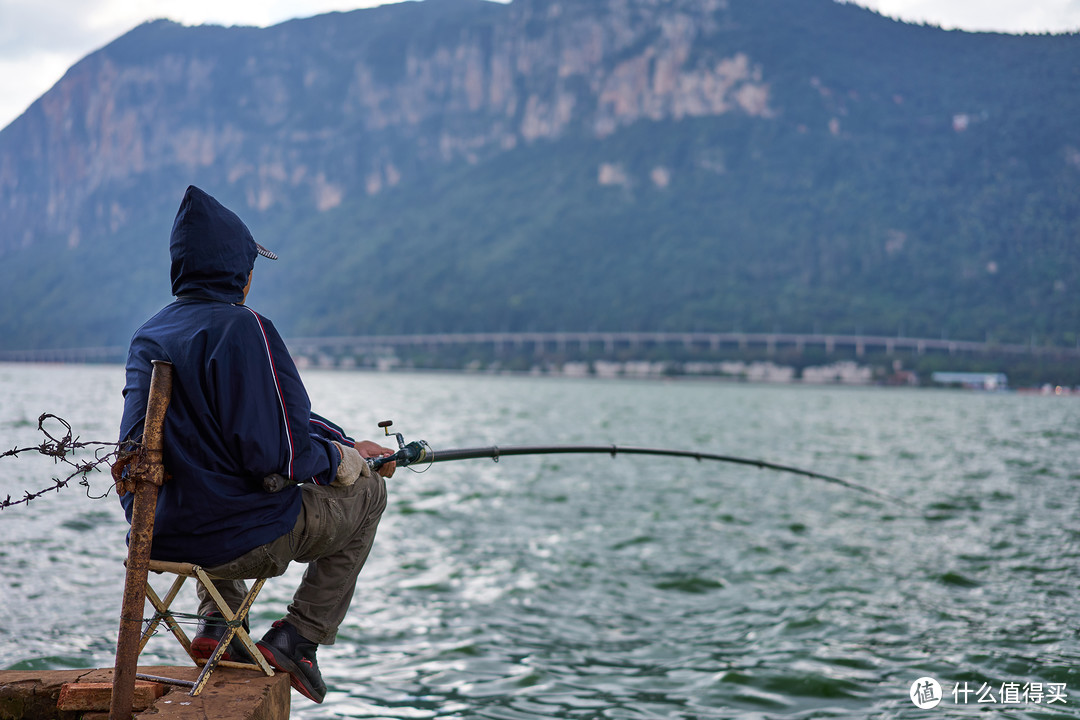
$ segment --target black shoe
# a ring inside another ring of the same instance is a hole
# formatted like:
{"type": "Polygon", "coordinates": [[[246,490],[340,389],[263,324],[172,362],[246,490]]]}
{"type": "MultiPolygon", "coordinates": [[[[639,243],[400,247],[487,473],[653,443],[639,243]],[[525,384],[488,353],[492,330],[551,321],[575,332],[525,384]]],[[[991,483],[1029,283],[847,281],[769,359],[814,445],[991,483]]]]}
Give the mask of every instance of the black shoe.
{"type": "MultiPolygon", "coordinates": [[[[227,630],[227,624],[222,614],[217,611],[211,611],[201,618],[199,624],[197,632],[191,644],[191,652],[196,658],[209,659],[227,630]]],[[[238,638],[234,636],[222,658],[230,661],[256,663],[238,638]]],[[[244,631],[249,631],[249,625],[246,619],[243,624],[244,631]]]]}
{"type": "Polygon", "coordinates": [[[290,675],[291,686],[305,696],[317,703],[321,703],[326,696],[326,686],[319,671],[315,656],[318,645],[303,638],[293,626],[284,620],[274,622],[272,627],[256,645],[271,666],[290,675]]]}

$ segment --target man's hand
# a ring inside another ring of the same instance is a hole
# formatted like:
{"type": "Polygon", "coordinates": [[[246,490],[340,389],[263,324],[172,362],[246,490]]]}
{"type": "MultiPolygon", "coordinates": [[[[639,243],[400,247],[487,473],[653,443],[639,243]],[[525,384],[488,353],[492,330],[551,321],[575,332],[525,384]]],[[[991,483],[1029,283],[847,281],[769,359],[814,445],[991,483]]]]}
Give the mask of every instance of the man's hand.
{"type": "Polygon", "coordinates": [[[341,458],[334,479],[330,482],[333,487],[348,487],[354,484],[359,477],[366,477],[371,475],[371,471],[366,461],[355,448],[342,445],[335,441],[331,441],[337,448],[341,458]]]}
{"type": "MultiPolygon", "coordinates": [[[[384,457],[393,454],[394,450],[382,446],[372,441],[358,441],[353,445],[363,458],[371,458],[384,457]]],[[[396,467],[396,463],[392,462],[382,465],[377,472],[385,478],[390,478],[394,474],[396,467]]]]}

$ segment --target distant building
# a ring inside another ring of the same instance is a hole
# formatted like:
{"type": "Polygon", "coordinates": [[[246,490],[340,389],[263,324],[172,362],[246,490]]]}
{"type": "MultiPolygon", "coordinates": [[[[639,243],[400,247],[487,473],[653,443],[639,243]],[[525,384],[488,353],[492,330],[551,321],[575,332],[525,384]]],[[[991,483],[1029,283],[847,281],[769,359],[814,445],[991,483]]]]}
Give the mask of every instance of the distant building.
{"type": "Polygon", "coordinates": [[[990,390],[1004,390],[1008,388],[1007,376],[1002,373],[941,372],[933,372],[932,379],[935,384],[954,386],[958,385],[969,389],[990,390]]]}
{"type": "Polygon", "coordinates": [[[852,361],[841,361],[824,366],[811,366],[803,368],[801,377],[802,383],[813,384],[834,384],[863,385],[868,384],[872,381],[873,373],[872,368],[865,366],[860,366],[852,361]]]}

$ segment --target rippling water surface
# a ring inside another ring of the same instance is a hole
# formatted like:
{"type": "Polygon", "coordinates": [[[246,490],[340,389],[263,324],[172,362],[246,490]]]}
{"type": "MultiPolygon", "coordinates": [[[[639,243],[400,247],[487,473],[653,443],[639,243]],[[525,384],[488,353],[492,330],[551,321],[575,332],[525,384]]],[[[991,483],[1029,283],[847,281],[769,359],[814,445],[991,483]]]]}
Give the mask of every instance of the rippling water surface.
{"type": "MultiPolygon", "coordinates": [[[[375,437],[377,421],[391,418],[408,439],[426,438],[436,449],[494,444],[611,443],[695,449],[764,459],[850,479],[907,501],[909,508],[814,480],[733,465],[627,457],[521,457],[440,464],[421,474],[398,471],[376,545],[337,643],[319,651],[330,692],[321,707],[292,694],[295,718],[897,718],[979,716],[988,708],[1001,718],[1080,717],[1080,598],[1076,585],[1080,550],[1080,400],[931,391],[446,375],[394,375],[311,371],[304,374],[315,408],[360,436],[375,437]],[[914,679],[937,678],[945,696],[939,708],[920,711],[907,696],[914,679]],[[1064,701],[1003,702],[1002,685],[1065,693],[1064,701]]],[[[70,489],[0,512],[0,668],[111,667],[122,587],[125,525],[115,498],[89,500],[82,489],[70,489]]],[[[0,365],[0,446],[37,444],[36,417],[45,410],[67,418],[83,439],[113,440],[120,417],[122,368],[0,365]]],[[[0,458],[0,497],[44,488],[55,469],[46,457],[0,458]]],[[[256,634],[280,615],[303,567],[269,583],[253,615],[256,634]]],[[[171,638],[154,638],[143,659],[172,664],[183,660],[171,638]]],[[[98,475],[90,492],[103,493],[110,483],[98,475]]]]}

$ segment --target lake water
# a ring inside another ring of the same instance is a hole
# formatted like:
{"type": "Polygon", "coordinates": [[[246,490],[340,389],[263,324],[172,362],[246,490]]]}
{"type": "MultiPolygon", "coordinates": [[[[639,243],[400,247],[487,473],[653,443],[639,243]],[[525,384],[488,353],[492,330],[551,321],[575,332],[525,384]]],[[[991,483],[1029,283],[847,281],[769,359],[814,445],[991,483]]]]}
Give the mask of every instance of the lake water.
{"type": "MultiPolygon", "coordinates": [[[[313,407],[361,437],[376,437],[378,420],[391,419],[407,439],[425,438],[435,449],[496,444],[612,443],[691,449],[758,458],[843,477],[906,500],[911,509],[815,480],[739,466],[623,456],[520,457],[439,464],[420,474],[401,469],[389,483],[391,500],[338,642],[318,654],[330,692],[320,707],[293,693],[293,718],[859,718],[980,717],[989,708],[995,718],[1077,717],[1080,706],[1080,400],[942,391],[674,382],[305,371],[313,407]],[[937,679],[944,697],[935,709],[917,709],[908,693],[921,676],[937,679]]],[[[0,669],[111,667],[122,591],[125,523],[115,498],[89,499],[82,488],[70,488],[0,512],[0,669]]],[[[114,440],[120,414],[123,371],[118,367],[0,365],[0,446],[38,444],[36,418],[45,411],[65,417],[83,440],[114,440]]],[[[46,488],[55,469],[47,457],[0,458],[0,497],[46,488]]],[[[281,614],[302,569],[269,582],[253,613],[256,636],[281,614]]],[[[152,639],[143,661],[181,664],[179,646],[168,636],[152,639]]],[[[111,483],[98,474],[90,491],[100,495],[111,483]]]]}

